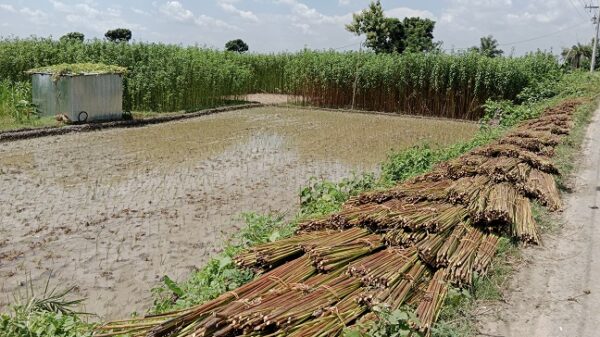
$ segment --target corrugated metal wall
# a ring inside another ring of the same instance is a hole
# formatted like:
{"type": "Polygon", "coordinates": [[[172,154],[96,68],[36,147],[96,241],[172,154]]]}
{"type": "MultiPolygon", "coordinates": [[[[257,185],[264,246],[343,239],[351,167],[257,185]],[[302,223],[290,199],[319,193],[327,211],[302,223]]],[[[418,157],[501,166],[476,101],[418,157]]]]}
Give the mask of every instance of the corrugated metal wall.
{"type": "Polygon", "coordinates": [[[80,116],[87,116],[87,122],[122,119],[122,108],[123,92],[122,75],[113,74],[71,76],[62,76],[56,82],[49,74],[34,74],[32,79],[33,89],[33,102],[38,108],[43,116],[53,116],[59,114],[65,114],[71,121],[80,121],[80,116]]]}

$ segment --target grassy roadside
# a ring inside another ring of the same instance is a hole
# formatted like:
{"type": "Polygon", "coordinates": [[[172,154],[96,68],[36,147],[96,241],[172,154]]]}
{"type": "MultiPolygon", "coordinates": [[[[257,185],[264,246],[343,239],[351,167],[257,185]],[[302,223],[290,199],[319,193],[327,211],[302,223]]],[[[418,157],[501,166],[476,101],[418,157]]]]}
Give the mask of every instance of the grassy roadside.
{"type": "MultiPolygon", "coordinates": [[[[302,191],[302,201],[301,210],[291,222],[285,222],[281,216],[248,214],[243,215],[248,226],[226,243],[223,252],[184,282],[177,283],[167,277],[163,279],[163,286],[154,289],[156,301],[152,312],[162,312],[189,306],[206,301],[249,281],[254,277],[251,271],[238,269],[233,262],[233,257],[241,250],[260,243],[273,241],[292,234],[297,222],[308,217],[326,214],[336,210],[350,196],[368,190],[384,188],[430,170],[436,163],[456,157],[475,147],[485,144],[496,138],[513,125],[523,119],[534,117],[546,107],[568,98],[577,97],[593,97],[596,93],[595,88],[600,88],[600,76],[587,77],[583,74],[566,75],[554,90],[557,97],[527,100],[540,92],[523,99],[528,103],[519,105],[511,105],[507,103],[489,103],[490,119],[495,119],[503,127],[497,128],[483,127],[473,140],[443,149],[436,149],[424,145],[391,155],[382,165],[382,175],[379,179],[372,174],[357,175],[339,182],[314,181],[302,191]]],[[[500,299],[502,286],[512,271],[511,263],[518,255],[518,248],[509,241],[504,241],[491,271],[488,275],[478,278],[472,291],[453,290],[446,304],[440,323],[436,325],[434,332],[435,336],[467,336],[475,330],[469,325],[474,307],[485,300],[500,299]]],[[[77,337],[89,335],[89,327],[76,313],[64,314],[59,312],[14,310],[13,315],[0,315],[0,336],[44,336],[77,337]],[[44,333],[44,328],[56,323],[59,328],[52,334],[44,333]]],[[[383,336],[392,335],[397,327],[385,327],[383,336]]],[[[595,103],[591,101],[585,105],[592,111],[595,103]]],[[[581,126],[583,131],[586,124],[582,119],[581,126]]],[[[565,164],[569,164],[569,159],[565,157],[565,164]]],[[[567,147],[565,153],[570,154],[567,147]]],[[[584,134],[581,130],[581,140],[584,134]]]]}
{"type": "MultiPolygon", "coordinates": [[[[487,275],[478,277],[469,291],[461,291],[455,288],[449,295],[439,321],[435,326],[432,335],[436,337],[467,337],[476,335],[477,331],[476,322],[477,316],[488,313],[482,307],[491,305],[503,299],[503,294],[507,289],[511,277],[520,265],[521,253],[519,244],[503,238],[496,256],[487,275]]],[[[561,191],[565,192],[569,190],[569,179],[577,164],[577,159],[584,141],[586,131],[594,112],[597,108],[600,101],[600,76],[580,73],[567,76],[562,81],[558,95],[533,107],[538,113],[549,106],[555,105],[564,100],[576,98],[583,100],[583,104],[579,107],[574,116],[574,125],[572,131],[556,149],[554,160],[562,175],[556,178],[561,191]]],[[[544,234],[555,232],[560,229],[560,219],[540,205],[535,205],[534,214],[544,234]]]]}

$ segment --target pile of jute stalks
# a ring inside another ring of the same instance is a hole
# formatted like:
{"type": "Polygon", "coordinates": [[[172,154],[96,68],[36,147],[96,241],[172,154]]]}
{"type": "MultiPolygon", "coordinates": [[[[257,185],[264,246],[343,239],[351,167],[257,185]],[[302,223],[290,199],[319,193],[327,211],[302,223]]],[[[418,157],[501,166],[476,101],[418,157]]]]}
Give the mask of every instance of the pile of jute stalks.
{"type": "Polygon", "coordinates": [[[337,336],[346,328],[376,319],[371,310],[374,306],[387,306],[391,311],[405,304],[416,308],[416,320],[411,323],[414,331],[427,335],[438,316],[450,286],[469,287],[475,274],[485,274],[496,252],[500,236],[506,236],[525,243],[538,244],[540,240],[539,228],[532,214],[532,200],[536,200],[553,211],[561,209],[561,201],[554,177],[559,172],[551,160],[555,148],[572,127],[572,116],[579,103],[570,101],[545,111],[542,117],[523,124],[500,140],[472,151],[457,159],[439,165],[431,172],[403,183],[389,190],[366,193],[349,200],[340,212],[328,217],[301,223],[296,236],[253,248],[236,257],[238,266],[254,269],[261,275],[249,283],[206,303],[181,311],[111,323],[97,328],[96,336],[112,336],[123,334],[138,336],[337,336]]]}

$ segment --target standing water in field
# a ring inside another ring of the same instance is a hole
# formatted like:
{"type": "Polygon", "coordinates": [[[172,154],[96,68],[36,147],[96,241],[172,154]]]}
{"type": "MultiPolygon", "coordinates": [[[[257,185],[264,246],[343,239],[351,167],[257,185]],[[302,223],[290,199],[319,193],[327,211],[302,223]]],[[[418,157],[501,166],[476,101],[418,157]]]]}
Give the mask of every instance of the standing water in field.
{"type": "Polygon", "coordinates": [[[239,217],[242,212],[296,211],[299,204],[298,191],[313,176],[336,181],[355,172],[373,171],[392,149],[398,150],[423,142],[446,145],[470,138],[477,130],[477,124],[449,121],[324,111],[287,109],[272,107],[222,113],[186,121],[133,129],[115,129],[101,132],[74,134],[0,144],[0,274],[0,311],[13,299],[13,295],[23,291],[26,277],[31,277],[35,286],[42,286],[50,274],[52,285],[78,285],[78,295],[87,297],[86,310],[108,319],[146,310],[152,302],[150,289],[158,284],[163,274],[180,281],[219,251],[224,239],[243,225],[239,217]]]}

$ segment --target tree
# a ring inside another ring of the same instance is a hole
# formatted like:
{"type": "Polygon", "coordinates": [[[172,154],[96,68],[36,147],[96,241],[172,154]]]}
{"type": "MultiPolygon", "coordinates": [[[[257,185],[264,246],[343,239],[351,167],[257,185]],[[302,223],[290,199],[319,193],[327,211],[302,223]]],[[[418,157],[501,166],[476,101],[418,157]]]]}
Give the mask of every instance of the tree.
{"type": "Polygon", "coordinates": [[[225,49],[228,51],[234,52],[243,53],[249,50],[248,46],[243,40],[239,39],[235,39],[235,40],[228,41],[225,45],[225,49]]]}
{"type": "Polygon", "coordinates": [[[75,42],[84,42],[85,38],[84,34],[79,32],[71,32],[62,36],[60,39],[61,42],[68,42],[66,41],[75,42]]]}
{"type": "Polygon", "coordinates": [[[126,42],[130,41],[132,37],[132,33],[131,30],[124,28],[116,28],[118,29],[108,30],[105,35],[105,36],[109,41],[116,42],[126,42]]]}
{"type": "Polygon", "coordinates": [[[429,19],[424,19],[416,17],[406,18],[403,21],[406,38],[404,44],[406,51],[415,52],[423,52],[432,51],[437,48],[438,48],[439,44],[433,42],[433,31],[435,27],[435,22],[429,19]]]}
{"type": "Polygon", "coordinates": [[[576,69],[589,67],[590,61],[592,57],[593,46],[589,45],[583,45],[580,43],[578,43],[570,48],[565,48],[562,52],[562,56],[566,64],[572,68],[576,69]]]}
{"type": "Polygon", "coordinates": [[[433,31],[435,26],[435,22],[429,19],[413,18],[406,18],[402,21],[396,18],[389,18],[385,16],[380,0],[371,2],[368,8],[357,14],[353,14],[353,22],[345,26],[347,30],[357,35],[366,35],[366,46],[378,53],[387,53],[396,52],[401,53],[405,51],[417,52],[430,51],[434,50],[438,44],[433,42],[433,31]]]}
{"type": "Polygon", "coordinates": [[[469,49],[472,51],[477,52],[485,56],[493,58],[500,56],[505,52],[498,48],[498,40],[494,39],[492,35],[480,38],[480,47],[473,47],[469,49]]]}

